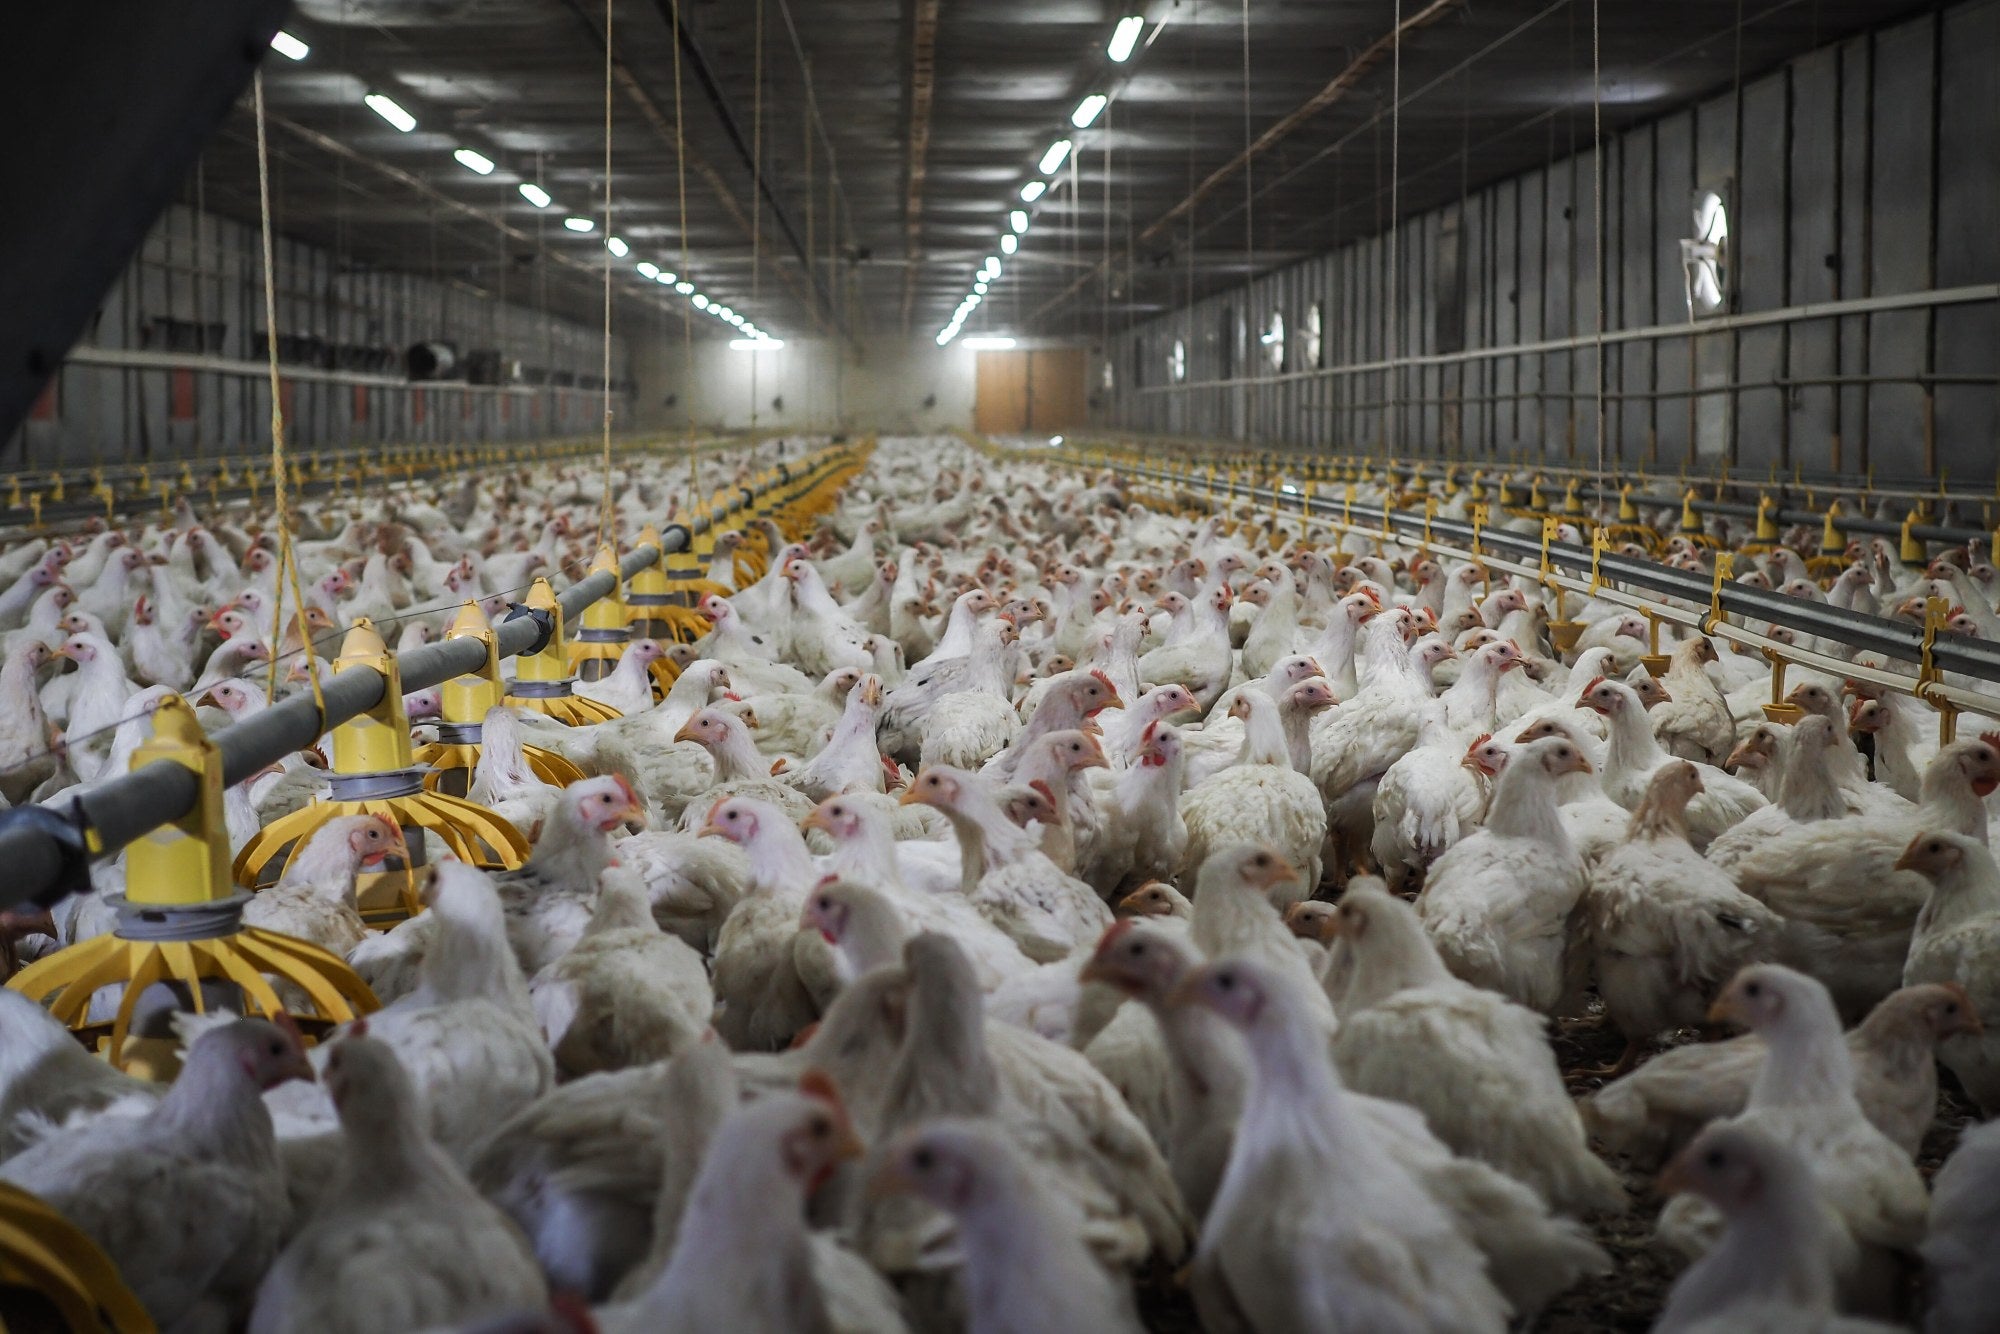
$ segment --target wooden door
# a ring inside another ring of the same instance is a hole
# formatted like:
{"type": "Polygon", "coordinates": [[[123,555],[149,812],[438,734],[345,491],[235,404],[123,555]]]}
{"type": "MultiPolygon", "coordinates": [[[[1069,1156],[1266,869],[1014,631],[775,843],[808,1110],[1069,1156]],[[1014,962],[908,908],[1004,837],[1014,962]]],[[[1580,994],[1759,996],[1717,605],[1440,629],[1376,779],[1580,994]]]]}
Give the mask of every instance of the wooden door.
{"type": "Polygon", "coordinates": [[[1019,435],[1027,430],[1029,394],[1029,359],[1027,353],[1011,350],[985,350],[977,352],[975,396],[974,429],[983,435],[1019,435]]]}
{"type": "Polygon", "coordinates": [[[1029,353],[1029,405],[1027,427],[1028,433],[1046,435],[1085,425],[1087,408],[1086,377],[1086,350],[1083,346],[1037,350],[1029,353]]]}

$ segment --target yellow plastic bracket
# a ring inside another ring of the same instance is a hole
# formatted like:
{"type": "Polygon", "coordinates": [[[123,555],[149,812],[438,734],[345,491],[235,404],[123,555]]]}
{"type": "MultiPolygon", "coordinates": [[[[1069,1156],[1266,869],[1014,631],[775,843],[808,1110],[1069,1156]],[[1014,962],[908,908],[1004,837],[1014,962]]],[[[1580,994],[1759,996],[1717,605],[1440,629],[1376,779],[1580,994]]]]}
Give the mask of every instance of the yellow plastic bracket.
{"type": "Polygon", "coordinates": [[[1629,482],[1621,486],[1618,513],[1619,522],[1624,524],[1637,523],[1640,517],[1636,507],[1631,498],[1633,487],[1629,482]]]}
{"type": "Polygon", "coordinates": [[[341,652],[334,664],[335,673],[363,666],[384,676],[383,696],[373,708],[334,728],[332,768],[342,774],[375,773],[412,767],[413,763],[408,723],[404,708],[399,666],[370,620],[364,617],[354,620],[343,641],[341,652]]]}
{"type": "Polygon", "coordinates": [[[1777,506],[1776,499],[1767,494],[1760,494],[1757,504],[1755,540],[1761,543],[1775,543],[1780,537],[1775,517],[1777,506]]]}
{"type": "Polygon", "coordinates": [[[1703,531],[1703,524],[1694,507],[1698,495],[1694,487],[1688,487],[1683,494],[1683,506],[1680,527],[1681,533],[1699,533],[1703,531]]]}
{"type": "Polygon", "coordinates": [[[1481,546],[1483,530],[1489,520],[1490,507],[1482,502],[1475,502],[1470,508],[1472,531],[1471,551],[1475,557],[1483,554],[1481,546]]]}
{"type": "Polygon", "coordinates": [[[496,633],[477,602],[469,600],[463,605],[446,634],[447,639],[477,639],[486,647],[486,660],[479,670],[445,681],[440,688],[440,712],[443,721],[460,724],[479,723],[491,708],[502,702],[505,692],[499,669],[496,633]]]}
{"type": "Polygon", "coordinates": [[[1703,628],[1705,633],[1713,633],[1715,627],[1722,619],[1720,594],[1724,584],[1733,574],[1734,556],[1727,552],[1717,552],[1714,561],[1714,574],[1711,591],[1711,600],[1708,615],[1704,622],[1703,628]]]}
{"type": "Polygon", "coordinates": [[[1539,568],[1542,581],[1546,584],[1553,574],[1553,569],[1550,554],[1550,545],[1555,540],[1559,526],[1559,521],[1551,516],[1542,519],[1539,561],[1539,568]]]}
{"type": "Polygon", "coordinates": [[[1427,495],[1425,501],[1423,538],[1424,546],[1428,549],[1432,540],[1432,522],[1437,512],[1439,503],[1436,495],[1427,495]]]}
{"type": "Polygon", "coordinates": [[[570,677],[567,660],[567,642],[562,609],[547,578],[536,578],[524,605],[531,609],[549,612],[553,619],[553,631],[548,642],[539,653],[518,656],[516,660],[516,679],[534,681],[565,681],[570,677]]]}
{"type": "Polygon", "coordinates": [[[1841,511],[1841,502],[1837,498],[1831,501],[1825,513],[1821,541],[1821,553],[1836,556],[1843,554],[1846,548],[1846,541],[1836,522],[1837,517],[1841,511]]]}
{"type": "Polygon", "coordinates": [[[1923,517],[1921,508],[1909,511],[1903,520],[1900,533],[1899,558],[1906,563],[1923,565],[1928,558],[1924,542],[1916,537],[1913,530],[1923,517]]]}
{"type": "Polygon", "coordinates": [[[218,748],[206,737],[191,707],[177,694],[161,699],[153,714],[153,735],[132,753],[131,772],[158,761],[176,763],[193,772],[198,785],[196,802],[182,818],[160,825],[129,846],[126,864],[126,896],[134,903],[180,904],[201,903],[228,898],[236,892],[230,877],[229,843],[223,812],[222,760],[218,748]]]}
{"type": "Polygon", "coordinates": [[[1591,596],[1596,597],[1602,586],[1602,578],[1600,568],[1601,557],[1609,545],[1609,537],[1606,529],[1600,527],[1593,530],[1591,540],[1592,552],[1589,591],[1591,596]]]}

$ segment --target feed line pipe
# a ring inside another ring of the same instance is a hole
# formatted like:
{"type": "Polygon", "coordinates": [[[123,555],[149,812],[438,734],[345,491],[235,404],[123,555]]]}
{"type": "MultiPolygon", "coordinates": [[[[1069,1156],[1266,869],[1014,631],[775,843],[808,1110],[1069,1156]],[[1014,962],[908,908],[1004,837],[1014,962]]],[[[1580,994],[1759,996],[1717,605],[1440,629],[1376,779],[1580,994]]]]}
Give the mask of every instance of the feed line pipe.
{"type": "MultiPolygon", "coordinates": [[[[196,807],[198,776],[183,765],[161,760],[75,795],[63,794],[50,806],[23,806],[0,817],[0,908],[28,900],[47,904],[67,893],[88,888],[88,862],[113,854],[157,828],[182,818],[196,807]]],[[[375,707],[381,700],[386,678],[370,668],[351,668],[323,680],[324,717],[308,692],[301,692],[212,736],[222,755],[225,785],[234,785],[289,754],[313,746],[328,730],[375,707]]],[[[726,506],[688,524],[668,524],[658,546],[642,545],[624,555],[616,579],[608,571],[584,578],[557,596],[567,624],[574,624],[584,608],[608,595],[632,575],[689,546],[695,533],[740,513],[774,493],[789,499],[816,484],[848,456],[839,448],[824,452],[800,470],[778,462],[773,480],[758,488],[743,487],[726,506]]],[[[447,639],[397,655],[403,691],[410,694],[483,668],[487,650],[478,639],[447,639]]],[[[550,618],[517,606],[495,626],[501,659],[538,651],[554,629],[550,618]]]]}

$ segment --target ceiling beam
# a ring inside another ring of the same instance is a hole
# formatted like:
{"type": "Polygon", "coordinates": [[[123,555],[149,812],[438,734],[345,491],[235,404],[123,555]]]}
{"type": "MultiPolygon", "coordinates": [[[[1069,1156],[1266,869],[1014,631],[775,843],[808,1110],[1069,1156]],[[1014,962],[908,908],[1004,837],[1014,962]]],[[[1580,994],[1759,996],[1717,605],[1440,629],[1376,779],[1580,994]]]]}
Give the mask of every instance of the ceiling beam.
{"type": "MultiPolygon", "coordinates": [[[[1193,191],[1138,233],[1137,242],[1153,241],[1227,181],[1247,168],[1258,158],[1352,91],[1361,79],[1395,51],[1403,37],[1431,25],[1462,5],[1466,0],[1434,0],[1371,43],[1311,97],[1271,125],[1237,155],[1209,174],[1193,191]]],[[[1076,295],[1109,268],[1108,257],[1033,312],[1031,319],[1041,319],[1076,295]]]]}
{"type": "Polygon", "coordinates": [[[907,179],[905,205],[906,253],[909,262],[905,268],[901,305],[901,321],[904,338],[911,337],[916,274],[924,255],[922,236],[923,197],[927,171],[927,155],[935,87],[935,47],[940,0],[915,0],[911,55],[910,106],[906,145],[906,167],[907,179]]]}

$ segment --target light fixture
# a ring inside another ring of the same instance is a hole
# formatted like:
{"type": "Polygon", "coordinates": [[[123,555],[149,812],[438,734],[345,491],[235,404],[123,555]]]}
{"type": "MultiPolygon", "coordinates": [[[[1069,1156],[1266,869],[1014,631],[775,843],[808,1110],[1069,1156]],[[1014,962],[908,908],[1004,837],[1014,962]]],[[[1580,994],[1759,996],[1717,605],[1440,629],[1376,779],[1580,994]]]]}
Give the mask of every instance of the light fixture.
{"type": "Polygon", "coordinates": [[[991,350],[1005,350],[1016,347],[1016,340],[1010,336],[998,335],[974,335],[966,337],[965,344],[968,348],[991,350]]]}
{"type": "Polygon", "coordinates": [[[294,61],[303,61],[311,51],[309,45],[297,37],[283,30],[278,30],[271,39],[270,46],[280,54],[294,61]]]}
{"type": "Polygon", "coordinates": [[[1000,240],[1000,248],[1003,254],[1010,256],[1017,252],[1018,242],[1015,234],[1003,234],[1000,240]]]}
{"type": "Polygon", "coordinates": [[[607,250],[616,257],[623,258],[629,253],[629,247],[621,238],[614,236],[607,238],[605,244],[607,250]]]}
{"type": "Polygon", "coordinates": [[[1107,104],[1108,98],[1101,94],[1091,94],[1084,99],[1072,113],[1071,122],[1077,128],[1087,128],[1094,122],[1107,104]]]}
{"type": "Polygon", "coordinates": [[[691,299],[694,306],[698,309],[707,309],[710,303],[708,298],[703,294],[699,293],[695,293],[691,299]]]}
{"type": "Polygon", "coordinates": [[[1288,483],[1284,483],[1281,487],[1283,494],[1298,494],[1298,489],[1294,484],[1288,483]]]}
{"type": "Polygon", "coordinates": [[[476,151],[469,148],[460,148],[454,151],[454,159],[468,169],[482,176],[490,174],[495,168],[493,161],[476,151]]]}
{"type": "Polygon", "coordinates": [[[1044,194],[1047,188],[1046,182],[1039,180],[1033,180],[1024,185],[1020,191],[1020,198],[1025,202],[1034,202],[1044,194]]]}
{"type": "Polygon", "coordinates": [[[1052,447],[1060,447],[1064,442],[1065,437],[1059,434],[1049,438],[1048,444],[1052,447]]]}
{"type": "Polygon", "coordinates": [[[1001,275],[1002,269],[1001,262],[997,256],[988,256],[986,260],[986,267],[990,272],[989,280],[996,279],[1001,275]]]}
{"type": "Polygon", "coordinates": [[[661,282],[662,284],[672,286],[676,284],[678,279],[676,274],[670,271],[662,270],[659,275],[657,281],[661,282]]]}
{"type": "Polygon", "coordinates": [[[694,292],[694,288],[691,283],[684,281],[680,281],[675,284],[675,290],[682,295],[689,295],[694,292]]]}
{"type": "Polygon", "coordinates": [[[734,321],[735,315],[732,309],[726,306],[717,308],[717,312],[722,319],[734,321]]]}
{"type": "Polygon", "coordinates": [[[1029,224],[1029,219],[1025,210],[1016,209],[1011,211],[1009,215],[1009,223],[1012,230],[1015,234],[1025,234],[1029,224]]]}
{"type": "Polygon", "coordinates": [[[983,298],[980,294],[971,294],[966,299],[967,308],[975,308],[980,304],[983,298]]]}
{"type": "Polygon", "coordinates": [[[544,209],[550,206],[552,199],[550,195],[537,185],[531,182],[523,182],[518,187],[519,193],[535,207],[544,209]]]}
{"type": "Polygon", "coordinates": [[[1072,144],[1070,140],[1064,139],[1053,143],[1042,157],[1038,165],[1040,172],[1044,175],[1051,175],[1059,169],[1069,154],[1072,144]]]}
{"type": "Polygon", "coordinates": [[[377,93],[369,93],[364,98],[364,103],[386,121],[399,131],[407,133],[415,129],[417,122],[413,116],[388,97],[377,93]]]}
{"type": "Polygon", "coordinates": [[[575,216],[569,216],[564,219],[563,226],[568,230],[578,233],[587,233],[594,230],[594,223],[590,218],[575,216]]]}
{"type": "Polygon", "coordinates": [[[1142,15],[1133,15],[1122,18],[1117,24],[1107,49],[1107,56],[1113,63],[1123,63],[1130,58],[1143,31],[1145,20],[1142,15]]]}
{"type": "Polygon", "coordinates": [[[730,340],[730,347],[735,350],[752,351],[771,351],[782,349],[785,345],[783,340],[764,336],[730,340]]]}
{"type": "Polygon", "coordinates": [[[635,267],[642,276],[656,281],[660,276],[660,269],[649,261],[639,261],[635,267]]]}
{"type": "Polygon", "coordinates": [[[975,283],[973,287],[973,291],[982,295],[988,290],[988,283],[982,280],[975,283]]]}

